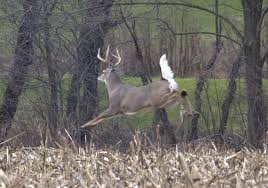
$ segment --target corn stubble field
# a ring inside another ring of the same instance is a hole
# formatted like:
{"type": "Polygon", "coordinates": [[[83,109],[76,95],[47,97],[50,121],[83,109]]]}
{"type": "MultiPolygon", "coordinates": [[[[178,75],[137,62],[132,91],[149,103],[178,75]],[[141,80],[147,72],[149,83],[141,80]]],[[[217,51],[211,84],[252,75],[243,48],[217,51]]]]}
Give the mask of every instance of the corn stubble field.
{"type": "Polygon", "coordinates": [[[0,155],[1,168],[0,173],[0,187],[267,187],[268,183],[268,160],[266,151],[255,151],[245,148],[238,151],[231,149],[219,149],[212,141],[201,142],[197,142],[190,145],[184,145],[173,147],[166,149],[157,146],[145,147],[135,134],[128,150],[124,152],[112,149],[98,149],[93,145],[83,148],[70,149],[69,147],[54,149],[47,147],[23,147],[13,150],[8,147],[2,147],[0,155]]]}

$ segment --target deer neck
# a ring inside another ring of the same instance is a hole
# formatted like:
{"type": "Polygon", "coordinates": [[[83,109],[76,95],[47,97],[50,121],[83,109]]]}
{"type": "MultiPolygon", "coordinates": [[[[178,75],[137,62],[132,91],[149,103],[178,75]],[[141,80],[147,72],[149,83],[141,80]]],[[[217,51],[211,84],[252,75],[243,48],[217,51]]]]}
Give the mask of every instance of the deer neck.
{"type": "Polygon", "coordinates": [[[105,81],[108,92],[109,93],[110,93],[117,88],[122,84],[122,82],[119,76],[115,73],[114,73],[110,75],[109,79],[108,79],[105,81]]]}

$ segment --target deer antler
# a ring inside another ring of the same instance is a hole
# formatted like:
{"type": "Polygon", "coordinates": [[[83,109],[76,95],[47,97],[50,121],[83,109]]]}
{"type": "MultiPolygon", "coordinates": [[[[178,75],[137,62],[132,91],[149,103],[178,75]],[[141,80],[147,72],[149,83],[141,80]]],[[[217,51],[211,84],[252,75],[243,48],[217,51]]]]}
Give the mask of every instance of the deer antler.
{"type": "Polygon", "coordinates": [[[105,62],[107,62],[109,53],[110,46],[108,45],[106,53],[106,56],[104,60],[100,55],[100,47],[98,50],[97,58],[102,61],[105,62]]]}
{"type": "Polygon", "coordinates": [[[112,53],[111,53],[113,57],[117,58],[118,60],[118,62],[113,66],[115,66],[119,65],[121,61],[121,57],[117,48],[116,47],[117,56],[112,53]]]}

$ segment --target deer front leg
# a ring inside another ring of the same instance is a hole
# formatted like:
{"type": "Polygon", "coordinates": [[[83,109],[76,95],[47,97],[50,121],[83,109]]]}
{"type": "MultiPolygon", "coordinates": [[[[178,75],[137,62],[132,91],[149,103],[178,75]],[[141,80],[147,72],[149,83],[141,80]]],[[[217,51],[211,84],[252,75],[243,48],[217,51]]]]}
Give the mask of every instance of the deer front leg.
{"type": "Polygon", "coordinates": [[[96,126],[96,125],[106,119],[111,118],[119,114],[119,112],[118,111],[114,111],[113,109],[109,107],[108,109],[107,109],[94,119],[83,125],[80,127],[84,128],[89,126],[92,127],[96,126]]]}

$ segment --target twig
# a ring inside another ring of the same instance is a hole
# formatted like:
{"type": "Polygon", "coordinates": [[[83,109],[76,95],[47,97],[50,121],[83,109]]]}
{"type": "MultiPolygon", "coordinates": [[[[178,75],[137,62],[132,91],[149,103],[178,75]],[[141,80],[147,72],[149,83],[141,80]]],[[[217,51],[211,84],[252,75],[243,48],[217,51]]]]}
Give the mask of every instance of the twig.
{"type": "Polygon", "coordinates": [[[25,133],[25,131],[21,133],[6,140],[0,143],[0,146],[8,142],[21,135],[25,133]]]}

